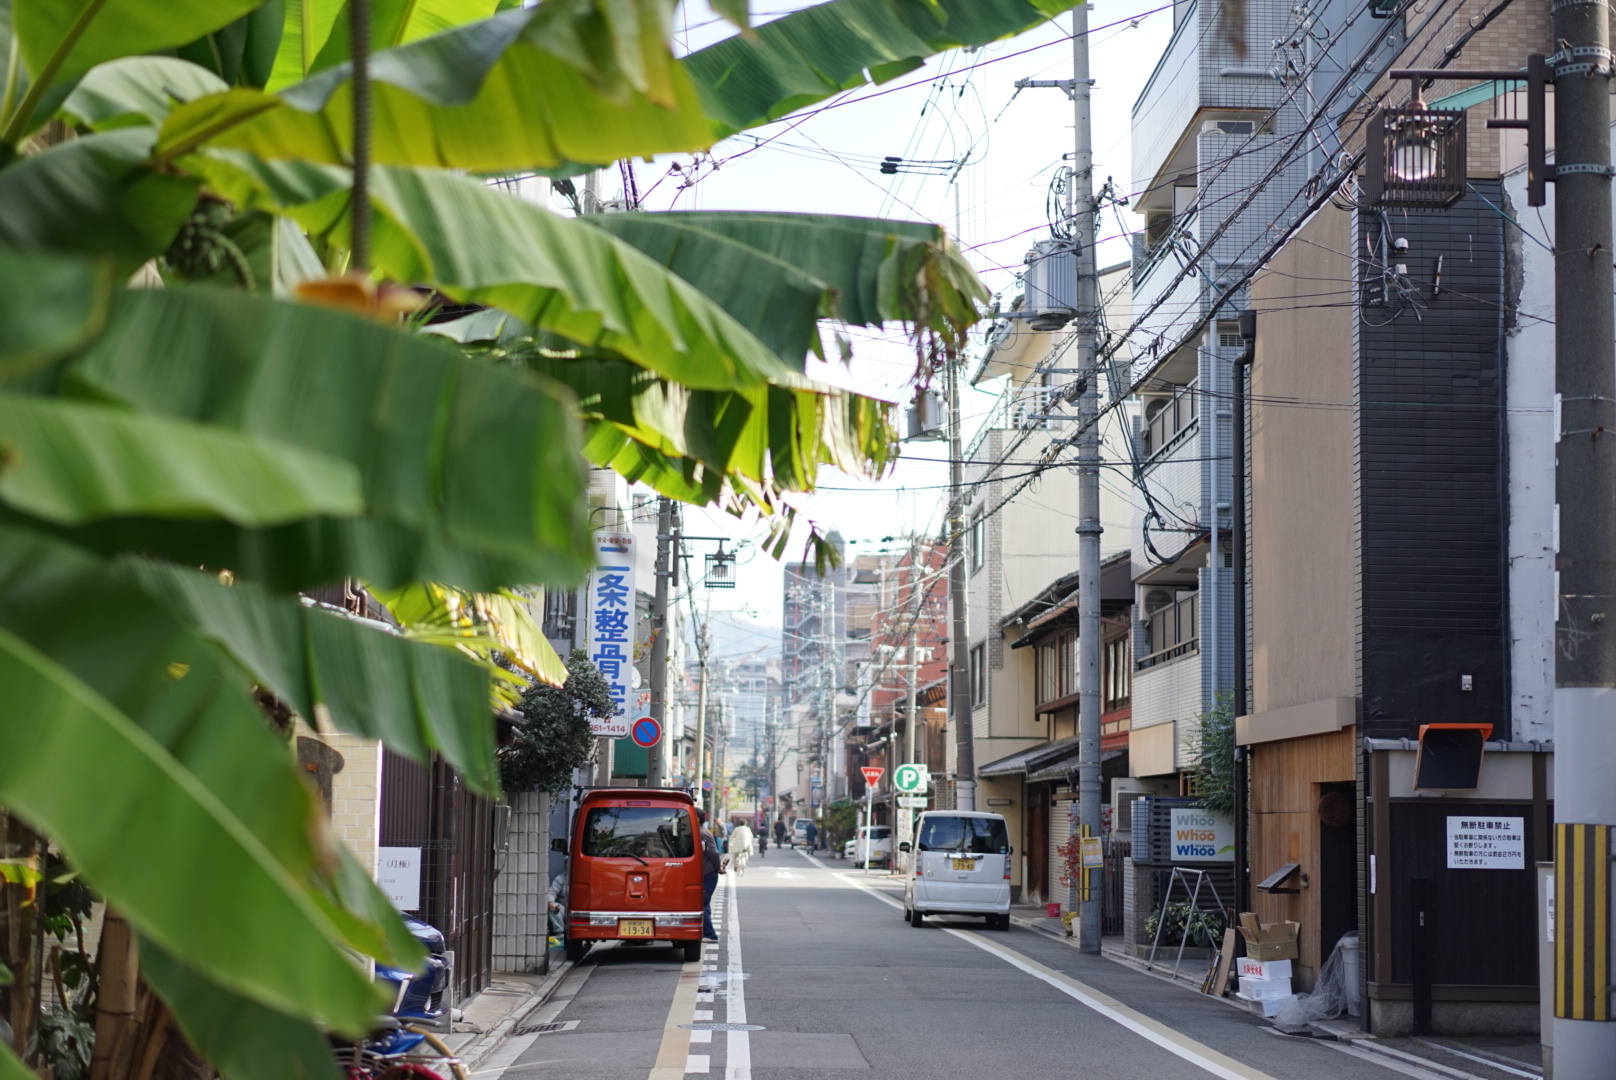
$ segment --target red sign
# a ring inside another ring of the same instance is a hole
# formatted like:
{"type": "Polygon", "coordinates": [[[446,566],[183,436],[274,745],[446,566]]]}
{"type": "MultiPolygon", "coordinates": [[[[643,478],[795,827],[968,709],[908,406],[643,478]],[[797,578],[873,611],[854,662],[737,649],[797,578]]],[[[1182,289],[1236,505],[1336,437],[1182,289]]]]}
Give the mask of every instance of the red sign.
{"type": "Polygon", "coordinates": [[[878,784],[885,771],[883,767],[866,766],[861,768],[862,773],[867,785],[873,788],[878,784]]]}

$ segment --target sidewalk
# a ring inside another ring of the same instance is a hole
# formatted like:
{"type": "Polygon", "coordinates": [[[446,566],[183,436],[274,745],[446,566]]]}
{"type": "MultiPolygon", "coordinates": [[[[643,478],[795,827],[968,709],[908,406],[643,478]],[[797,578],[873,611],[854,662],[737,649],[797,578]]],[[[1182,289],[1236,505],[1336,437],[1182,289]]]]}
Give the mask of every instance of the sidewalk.
{"type": "MultiPolygon", "coordinates": [[[[1448,1036],[1381,1038],[1362,1030],[1358,1018],[1346,1017],[1313,1025],[1311,1032],[1291,1035],[1274,1029],[1275,1036],[1334,1040],[1355,1054],[1371,1056],[1388,1069],[1429,1080],[1540,1080],[1543,1076],[1541,1046],[1531,1038],[1491,1036],[1448,1036]]],[[[1120,937],[1103,939],[1101,953],[1106,959],[1179,985],[1199,996],[1207,960],[1185,958],[1176,978],[1172,975],[1175,949],[1162,948],[1153,968],[1126,949],[1120,937]]],[[[1060,918],[1049,918],[1044,905],[1018,904],[1011,908],[1011,922],[1078,947],[1077,938],[1068,935],[1060,918]]],[[[1231,997],[1216,999],[1244,1014],[1251,1012],[1246,1004],[1231,997]]]]}
{"type": "Polygon", "coordinates": [[[471,1073],[510,1036],[518,1023],[547,1000],[574,965],[557,952],[551,954],[551,972],[545,975],[497,972],[492,975],[489,986],[460,1004],[461,1018],[453,1024],[453,1032],[443,1038],[471,1073]]]}

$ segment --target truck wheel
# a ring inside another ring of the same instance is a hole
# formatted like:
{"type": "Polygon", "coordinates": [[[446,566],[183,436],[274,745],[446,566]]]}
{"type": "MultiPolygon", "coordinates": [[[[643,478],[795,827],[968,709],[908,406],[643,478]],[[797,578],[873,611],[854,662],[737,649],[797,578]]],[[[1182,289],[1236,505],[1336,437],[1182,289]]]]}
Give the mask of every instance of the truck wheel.
{"type": "Polygon", "coordinates": [[[568,938],[565,945],[566,958],[574,964],[581,962],[590,947],[589,942],[568,938]]]}
{"type": "Polygon", "coordinates": [[[683,959],[687,962],[692,962],[700,960],[702,952],[702,943],[699,941],[689,941],[680,943],[683,959]]]}

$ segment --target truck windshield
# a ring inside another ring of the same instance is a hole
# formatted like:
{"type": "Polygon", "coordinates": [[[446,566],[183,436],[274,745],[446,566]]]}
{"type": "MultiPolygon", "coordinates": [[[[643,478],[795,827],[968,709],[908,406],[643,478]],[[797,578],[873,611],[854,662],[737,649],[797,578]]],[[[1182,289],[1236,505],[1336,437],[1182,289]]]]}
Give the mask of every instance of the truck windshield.
{"type": "Polygon", "coordinates": [[[922,826],[918,846],[920,851],[947,851],[977,854],[999,854],[1008,852],[1007,830],[1001,818],[948,817],[928,816],[922,826]]]}
{"type": "Polygon", "coordinates": [[[584,855],[598,857],[689,858],[695,853],[689,809],[679,806],[633,807],[603,806],[591,809],[586,818],[581,850],[584,855]]]}

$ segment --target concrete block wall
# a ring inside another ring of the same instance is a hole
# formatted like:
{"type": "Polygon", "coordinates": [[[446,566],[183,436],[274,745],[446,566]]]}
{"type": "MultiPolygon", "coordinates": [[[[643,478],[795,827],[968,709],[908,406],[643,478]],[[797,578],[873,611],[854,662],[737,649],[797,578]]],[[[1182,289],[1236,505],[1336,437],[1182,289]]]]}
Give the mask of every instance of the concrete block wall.
{"type": "Polygon", "coordinates": [[[341,732],[313,735],[343,756],[343,766],[332,778],[331,824],[335,834],[374,877],[376,870],[381,808],[382,746],[379,740],[341,732]]]}
{"type": "Polygon", "coordinates": [[[548,836],[543,824],[549,810],[550,797],[533,791],[509,795],[511,810],[507,848],[502,857],[503,865],[495,881],[493,964],[496,971],[537,974],[546,970],[547,944],[548,836]]]}

